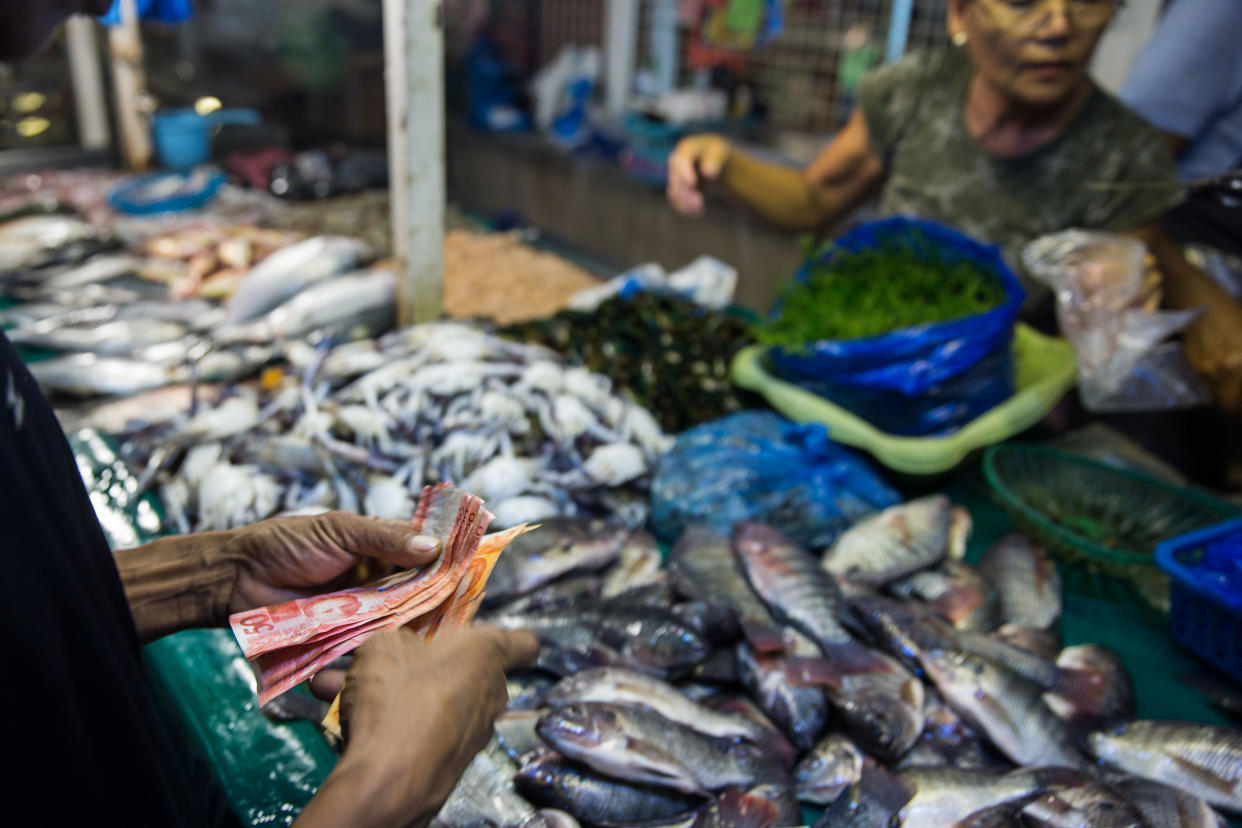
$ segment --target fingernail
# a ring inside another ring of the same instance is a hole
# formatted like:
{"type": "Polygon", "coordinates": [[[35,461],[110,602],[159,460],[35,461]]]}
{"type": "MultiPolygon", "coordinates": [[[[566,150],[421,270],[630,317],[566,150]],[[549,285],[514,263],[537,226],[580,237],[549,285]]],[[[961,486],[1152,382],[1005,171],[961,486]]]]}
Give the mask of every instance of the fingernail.
{"type": "Polygon", "coordinates": [[[419,535],[411,535],[407,537],[406,545],[410,552],[417,553],[425,553],[437,551],[440,547],[441,541],[437,538],[431,536],[419,535]]]}

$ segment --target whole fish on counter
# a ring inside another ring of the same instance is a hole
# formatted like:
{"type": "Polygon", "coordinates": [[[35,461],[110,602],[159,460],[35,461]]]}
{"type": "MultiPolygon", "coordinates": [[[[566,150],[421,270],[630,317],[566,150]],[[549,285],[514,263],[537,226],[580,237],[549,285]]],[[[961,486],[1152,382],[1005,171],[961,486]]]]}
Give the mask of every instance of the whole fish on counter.
{"type": "Polygon", "coordinates": [[[241,281],[227,305],[226,324],[239,324],[257,319],[310,286],[357,268],[373,258],[374,253],[369,246],[359,240],[340,236],[319,236],[286,247],[273,253],[252,268],[241,281]]]}
{"type": "Polygon", "coordinates": [[[497,563],[488,583],[487,604],[499,604],[530,593],[570,573],[604,569],[616,559],[629,534],[620,528],[602,523],[561,518],[549,520],[511,545],[497,563]]]}
{"type": "Polygon", "coordinates": [[[569,813],[584,824],[602,826],[616,826],[660,821],[682,816],[703,806],[703,796],[682,793],[662,787],[626,783],[568,762],[553,755],[537,759],[522,766],[514,779],[517,791],[537,805],[558,809],[569,813]]]}
{"type": "Polygon", "coordinates": [[[1042,630],[1051,628],[1059,620],[1061,609],[1061,592],[1060,579],[1055,564],[1041,549],[1020,535],[1012,534],[1002,539],[986,551],[979,565],[979,573],[997,590],[999,609],[1002,622],[1042,630]]]}
{"type": "Polygon", "coordinates": [[[570,609],[562,605],[523,613],[500,613],[486,617],[487,623],[502,629],[531,631],[539,637],[543,645],[539,658],[539,667],[555,674],[566,675],[602,665],[624,666],[661,674],[674,674],[687,671],[707,657],[710,646],[670,611],[656,607],[624,605],[615,600],[570,609]]]}
{"type": "MultiPolygon", "coordinates": [[[[800,682],[794,682],[787,657],[755,652],[748,644],[738,644],[736,651],[737,666],[740,680],[764,714],[772,720],[798,749],[807,750],[813,746],[828,724],[830,714],[827,696],[821,687],[800,682]]],[[[793,630],[788,630],[789,650],[795,657],[800,652],[818,652],[814,644],[793,630]]]]}
{"type": "Polygon", "coordinates": [[[945,496],[933,496],[891,507],[862,521],[843,534],[823,556],[823,567],[832,574],[855,583],[879,586],[932,566],[947,557],[959,558],[964,554],[966,536],[969,531],[969,518],[954,510],[945,496]]]}
{"type": "Polygon", "coordinates": [[[261,343],[285,339],[297,339],[319,332],[329,337],[343,337],[354,339],[374,337],[391,329],[396,322],[396,275],[391,269],[375,269],[340,276],[311,285],[260,317],[249,321],[230,324],[227,320],[213,334],[213,339],[220,343],[261,343]]]}
{"type": "Polygon", "coordinates": [[[470,763],[431,825],[437,828],[478,828],[483,825],[498,828],[557,828],[565,825],[556,815],[537,811],[532,805],[513,790],[512,780],[518,769],[494,738],[470,763]]]}
{"type": "Polygon", "coordinates": [[[640,708],[591,702],[575,704],[552,711],[539,723],[538,732],[556,750],[567,757],[581,761],[603,773],[637,783],[661,786],[688,793],[699,793],[787,778],[785,771],[771,763],[760,749],[751,744],[713,738],[640,708]]]}
{"type": "Polygon", "coordinates": [[[915,795],[900,811],[900,825],[904,828],[941,828],[959,823],[978,813],[1004,805],[1025,805],[1048,791],[1079,786],[1083,781],[1082,774],[1066,768],[1048,767],[1016,770],[1002,775],[983,772],[942,769],[915,769],[903,772],[900,778],[914,789],[915,795]]]}
{"type": "Polygon", "coordinates": [[[972,654],[935,650],[921,654],[921,663],[945,699],[1013,761],[1023,765],[1052,765],[1081,769],[1086,764],[1067,725],[1052,712],[1043,701],[1040,688],[1025,681],[1005,668],[972,654]]]}
{"type": "Polygon", "coordinates": [[[1092,733],[1087,740],[1093,754],[1103,762],[1137,776],[1171,785],[1224,809],[1242,813],[1242,731],[1229,728],[1178,722],[1134,721],[1109,730],[1092,733]]]}
{"type": "Polygon", "coordinates": [[[744,740],[761,747],[771,739],[769,731],[744,717],[714,711],[691,700],[667,683],[648,675],[618,668],[602,668],[587,671],[565,678],[544,696],[543,702],[553,709],[583,702],[619,703],[648,708],[674,722],[688,726],[705,735],[736,741],[744,740]]]}
{"type": "Polygon", "coordinates": [[[742,574],[728,538],[706,525],[693,525],[685,530],[670,552],[668,566],[673,581],[684,594],[709,603],[719,603],[732,610],[751,644],[763,652],[781,651],[784,647],[779,628],[766,607],[742,574]]]}

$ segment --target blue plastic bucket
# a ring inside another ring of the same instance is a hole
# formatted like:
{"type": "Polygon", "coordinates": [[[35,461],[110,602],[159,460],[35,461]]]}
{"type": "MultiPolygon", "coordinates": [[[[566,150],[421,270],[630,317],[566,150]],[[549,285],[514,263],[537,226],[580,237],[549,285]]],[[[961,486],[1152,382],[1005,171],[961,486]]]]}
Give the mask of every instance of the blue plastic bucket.
{"type": "Polygon", "coordinates": [[[260,118],[259,113],[253,110],[220,110],[205,116],[189,109],[159,111],[154,115],[153,130],[155,147],[162,165],[171,168],[183,168],[205,163],[210,157],[212,135],[215,128],[224,123],[258,124],[260,118]]]}

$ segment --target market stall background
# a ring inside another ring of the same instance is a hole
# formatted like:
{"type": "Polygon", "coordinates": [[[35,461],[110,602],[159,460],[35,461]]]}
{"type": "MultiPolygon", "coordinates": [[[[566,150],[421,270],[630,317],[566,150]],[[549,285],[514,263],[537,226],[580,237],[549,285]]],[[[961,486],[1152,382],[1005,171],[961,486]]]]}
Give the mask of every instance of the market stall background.
{"type": "MultiPolygon", "coordinates": [[[[861,72],[907,47],[941,40],[944,2],[636,3],[633,84],[648,101],[624,117],[584,126],[582,101],[572,92],[540,138],[509,132],[527,80],[598,81],[589,47],[605,44],[614,3],[515,2],[447,4],[448,100],[459,119],[448,126],[450,193],[492,218],[449,210],[444,241],[444,304],[448,316],[482,323],[393,328],[392,216],[383,154],[382,45],[378,4],[278,6],[263,26],[247,26],[244,4],[213,2],[186,28],[148,30],[150,85],[164,108],[195,105],[191,127],[215,132],[211,154],[233,180],[208,167],[132,180],[116,173],[44,171],[13,177],[0,192],[3,277],[6,326],[56,405],[113,548],[137,544],[161,532],[228,528],[281,512],[341,509],[404,519],[424,482],[457,482],[487,497],[501,524],[600,515],[635,529],[648,525],[652,486],[674,434],[766,402],[731,384],[734,378],[797,420],[830,423],[828,436],[858,447],[900,472],[947,475],[922,479],[890,475],[904,498],[942,490],[974,518],[966,560],[972,564],[1015,525],[974,461],[980,447],[1018,435],[1043,415],[1074,380],[1067,347],[1008,325],[989,351],[1003,374],[1015,359],[1018,396],[962,416],[945,434],[876,427],[858,407],[788,371],[793,359],[752,343],[777,327],[751,328],[777,280],[793,272],[797,253],[738,217],[708,229],[671,219],[653,223],[663,156],[686,125],[712,124],[792,159],[814,151],[821,132],[841,124],[861,72]],[[728,91],[723,100],[668,97],[671,83],[693,71],[728,91]],[[677,104],[706,108],[689,117],[669,115],[677,104]],[[207,52],[228,59],[203,72],[207,52]],[[737,266],[696,258],[706,250],[737,266]]],[[[332,768],[336,756],[315,725],[321,710],[300,687],[265,712],[257,703],[255,673],[227,631],[201,630],[173,635],[146,648],[146,663],[216,824],[290,824],[332,768]]],[[[1136,686],[1136,717],[1236,726],[1212,704],[1204,667],[1170,637],[1164,582],[1144,563],[1140,590],[1088,561],[1063,564],[1062,644],[1098,643],[1119,654],[1136,686]]],[[[69,139],[68,94],[48,94],[57,72],[46,65],[0,76],[18,123],[0,122],[0,146],[60,144],[69,139]]],[[[883,482],[866,493],[842,487],[831,518],[848,523],[892,501],[883,482]]],[[[1206,495],[1181,494],[1207,503],[1212,520],[1236,511],[1206,495]]],[[[808,329],[790,348],[838,338],[808,329]]],[[[604,100],[614,102],[616,76],[604,75],[604,100]]],[[[1110,462],[1130,463],[1086,438],[1110,462]]],[[[659,545],[666,557],[676,531],[659,545]]]]}

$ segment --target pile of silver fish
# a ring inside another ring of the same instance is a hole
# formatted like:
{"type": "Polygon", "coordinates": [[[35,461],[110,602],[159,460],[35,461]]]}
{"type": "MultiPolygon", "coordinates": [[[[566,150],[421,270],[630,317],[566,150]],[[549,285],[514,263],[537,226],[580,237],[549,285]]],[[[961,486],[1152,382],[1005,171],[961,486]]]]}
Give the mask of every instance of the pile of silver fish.
{"type": "Polygon", "coordinates": [[[670,443],[649,412],[613,391],[607,378],[564,364],[552,350],[500,339],[467,324],[445,323],[418,326],[330,348],[294,341],[282,350],[290,371],[260,387],[224,387],[211,402],[200,398],[195,412],[170,410],[161,400],[168,389],[132,398],[123,407],[135,418],[127,424],[111,422],[108,430],[121,432],[121,453],[145,486],[158,486],[171,527],[184,532],[237,527],[278,514],[305,514],[337,509],[385,518],[407,519],[423,485],[447,481],[485,497],[499,527],[563,516],[609,516],[635,527],[647,521],[649,474],[670,443]],[[163,410],[165,418],[154,423],[144,414],[163,410]]]}
{"type": "Polygon", "coordinates": [[[128,395],[181,382],[237,382],[277,357],[279,342],[315,335],[338,339],[373,337],[391,329],[395,322],[395,275],[389,268],[359,269],[375,256],[365,243],[346,237],[315,237],[272,252],[240,276],[235,292],[225,305],[203,299],[181,299],[169,296],[168,277],[151,273],[151,258],[115,250],[116,242],[101,238],[92,225],[64,215],[27,216],[0,225],[0,293],[21,303],[0,314],[0,323],[11,326],[6,335],[17,346],[55,351],[57,356],[31,364],[32,372],[47,394],[80,397],[128,395]]]}
{"type": "Polygon", "coordinates": [[[797,546],[770,525],[738,524],[730,538],[702,526],[686,530],[663,565],[654,538],[604,523],[553,520],[510,545],[493,574],[481,620],[503,628],[533,630],[543,642],[536,671],[510,677],[510,707],[497,723],[494,741],[475,761],[437,819],[442,828],[581,824],[599,826],[791,826],[823,808],[816,826],[1122,826],[1222,826],[1217,809],[1242,811],[1242,731],[1178,722],[1134,721],[1131,680],[1115,655],[1098,645],[1061,647],[1057,632],[1062,597],[1056,568],[1040,549],[1014,535],[991,547],[976,569],[962,562],[970,517],[939,496],[892,507],[857,524],[820,556],[797,546]]]}

